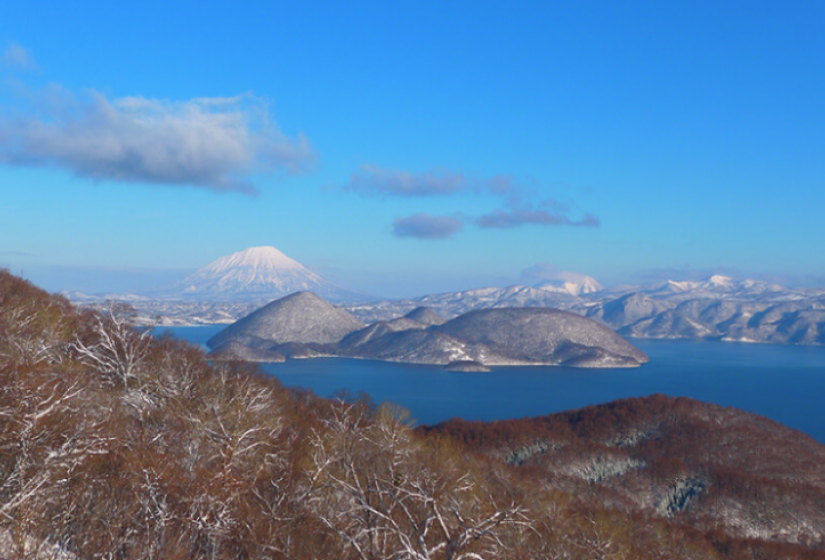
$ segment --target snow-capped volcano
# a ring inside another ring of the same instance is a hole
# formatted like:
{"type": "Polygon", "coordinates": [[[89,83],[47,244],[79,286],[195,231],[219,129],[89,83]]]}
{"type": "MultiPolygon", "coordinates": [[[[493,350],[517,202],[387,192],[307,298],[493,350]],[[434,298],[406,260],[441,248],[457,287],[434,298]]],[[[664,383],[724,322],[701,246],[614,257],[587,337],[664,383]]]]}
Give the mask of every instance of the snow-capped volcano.
{"type": "Polygon", "coordinates": [[[283,270],[306,269],[301,264],[287,256],[276,248],[271,246],[263,246],[249,248],[245,250],[222,257],[199,270],[213,274],[218,274],[242,270],[247,270],[264,273],[283,270]]]}
{"type": "Polygon", "coordinates": [[[302,291],[310,291],[326,299],[335,300],[364,300],[370,297],[346,289],[326,280],[272,246],[263,246],[251,248],[222,257],[195,272],[178,283],[174,290],[176,296],[186,299],[224,301],[245,301],[261,299],[277,299],[292,293],[302,291]]]}

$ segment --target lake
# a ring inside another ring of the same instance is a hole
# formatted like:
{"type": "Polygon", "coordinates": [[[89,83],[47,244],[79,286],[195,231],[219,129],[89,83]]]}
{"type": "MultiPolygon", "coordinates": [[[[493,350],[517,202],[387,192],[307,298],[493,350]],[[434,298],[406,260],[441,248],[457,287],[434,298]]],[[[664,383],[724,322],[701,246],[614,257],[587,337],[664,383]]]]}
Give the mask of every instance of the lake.
{"type": "MultiPolygon", "coordinates": [[[[321,396],[331,396],[343,389],[353,393],[364,391],[376,402],[390,401],[407,408],[419,423],[432,424],[453,417],[484,421],[542,415],[623,398],[661,393],[673,396],[685,396],[758,413],[805,432],[825,444],[825,348],[712,342],[630,340],[650,356],[651,362],[635,369],[581,369],[565,367],[495,367],[490,373],[468,373],[446,372],[441,367],[390,363],[370,360],[335,359],[290,360],[281,364],[262,364],[264,370],[280,379],[284,385],[309,388],[321,396]]],[[[178,327],[167,329],[175,336],[201,345],[225,326],[218,325],[205,327],[178,327]]]]}

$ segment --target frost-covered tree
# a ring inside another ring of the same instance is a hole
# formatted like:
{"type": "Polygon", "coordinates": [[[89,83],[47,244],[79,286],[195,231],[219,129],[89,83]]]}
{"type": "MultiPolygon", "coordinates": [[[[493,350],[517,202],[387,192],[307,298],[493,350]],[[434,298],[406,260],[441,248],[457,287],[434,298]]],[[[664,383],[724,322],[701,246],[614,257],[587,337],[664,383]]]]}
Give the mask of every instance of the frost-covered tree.
{"type": "Polygon", "coordinates": [[[472,473],[464,471],[440,450],[417,441],[396,407],[382,407],[374,419],[367,419],[363,407],[341,402],[325,425],[325,430],[314,435],[310,479],[314,489],[311,498],[312,507],[323,523],[333,531],[356,557],[362,560],[402,559],[407,560],[477,560],[502,557],[505,548],[499,535],[503,529],[528,524],[523,511],[513,504],[501,506],[472,473]]]}
{"type": "Polygon", "coordinates": [[[118,386],[129,388],[131,382],[136,378],[150,348],[151,330],[147,328],[135,329],[135,311],[131,306],[117,302],[107,302],[105,314],[93,314],[89,331],[76,337],[73,346],[81,361],[94,368],[118,386]]]}

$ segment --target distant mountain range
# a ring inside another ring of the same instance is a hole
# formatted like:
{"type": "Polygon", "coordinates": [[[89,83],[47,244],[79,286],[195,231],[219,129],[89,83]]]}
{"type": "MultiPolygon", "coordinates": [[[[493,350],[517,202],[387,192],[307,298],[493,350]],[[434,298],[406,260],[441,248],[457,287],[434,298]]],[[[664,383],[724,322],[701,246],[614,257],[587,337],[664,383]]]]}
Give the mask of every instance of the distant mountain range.
{"type": "Polygon", "coordinates": [[[706,339],[732,341],[816,345],[825,345],[825,289],[791,289],[775,284],[750,279],[740,280],[716,275],[705,281],[668,281],[639,286],[625,286],[575,295],[560,291],[550,291],[542,287],[515,286],[504,288],[488,288],[425,296],[412,299],[352,304],[344,306],[366,323],[399,316],[416,307],[426,306],[445,317],[452,317],[477,309],[512,307],[555,307],[598,320],[627,337],[662,339],[706,339]]]}
{"type": "Polygon", "coordinates": [[[825,344],[825,289],[792,289],[772,283],[749,279],[740,280],[718,275],[703,281],[666,281],[642,285],[622,286],[605,289],[593,278],[581,275],[527,286],[493,287],[430,295],[409,299],[381,301],[329,282],[273,247],[256,247],[220,258],[166,290],[152,295],[115,294],[89,296],[75,292],[64,294],[74,302],[93,305],[107,299],[119,299],[134,305],[146,323],[153,323],[158,316],[163,325],[182,325],[231,323],[274,300],[299,291],[311,291],[324,299],[337,303],[366,324],[396,319],[419,307],[427,307],[448,320],[474,310],[511,307],[547,307],[570,311],[601,322],[627,337],[677,339],[710,339],[732,341],[819,345],[825,344]]]}

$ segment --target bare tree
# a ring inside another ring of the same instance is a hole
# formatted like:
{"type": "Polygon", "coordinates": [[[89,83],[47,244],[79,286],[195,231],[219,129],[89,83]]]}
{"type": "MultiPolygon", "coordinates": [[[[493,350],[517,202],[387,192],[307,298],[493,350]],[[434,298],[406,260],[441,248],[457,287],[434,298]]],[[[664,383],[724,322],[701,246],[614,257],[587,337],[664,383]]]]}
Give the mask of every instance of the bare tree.
{"type": "Polygon", "coordinates": [[[106,314],[95,314],[92,319],[93,325],[88,337],[77,336],[72,346],[80,359],[88,365],[95,368],[117,385],[128,388],[137,375],[150,348],[151,338],[151,328],[137,330],[134,326],[135,313],[132,307],[122,303],[109,301],[106,308],[106,314]]]}
{"type": "Polygon", "coordinates": [[[233,557],[227,548],[232,535],[243,534],[253,541],[255,532],[242,512],[254,511],[256,516],[277,523],[279,506],[278,486],[283,477],[288,449],[284,445],[290,440],[282,436],[283,427],[280,409],[272,390],[221,365],[204,383],[195,407],[185,414],[187,441],[177,443],[185,445],[184,462],[190,468],[194,487],[204,489],[192,497],[187,514],[189,522],[203,542],[204,552],[211,558],[233,557]],[[266,496],[260,488],[271,488],[266,496]]]}
{"type": "Polygon", "coordinates": [[[310,503],[324,524],[343,540],[360,560],[398,559],[402,560],[480,560],[500,557],[504,551],[499,531],[527,523],[522,509],[513,504],[501,508],[473,475],[440,465],[414,439],[410,430],[396,410],[382,409],[374,421],[366,420],[364,411],[341,401],[323,433],[316,433],[314,438],[313,465],[310,476],[314,490],[310,503]]]}
{"type": "Polygon", "coordinates": [[[40,558],[49,550],[61,558],[69,556],[62,544],[65,536],[64,530],[71,522],[70,508],[66,507],[68,495],[66,488],[83,470],[84,465],[93,457],[106,452],[107,439],[99,435],[93,420],[83,418],[82,389],[75,383],[67,383],[54,376],[39,383],[30,384],[31,379],[7,379],[0,392],[0,456],[14,459],[11,463],[4,463],[0,488],[0,521],[6,526],[9,539],[16,544],[18,553],[40,558]]]}
{"type": "Polygon", "coordinates": [[[49,363],[62,363],[67,355],[66,321],[68,313],[65,307],[53,301],[49,301],[38,307],[24,301],[16,301],[14,305],[10,304],[0,307],[0,363],[4,362],[28,370],[49,363]]]}

